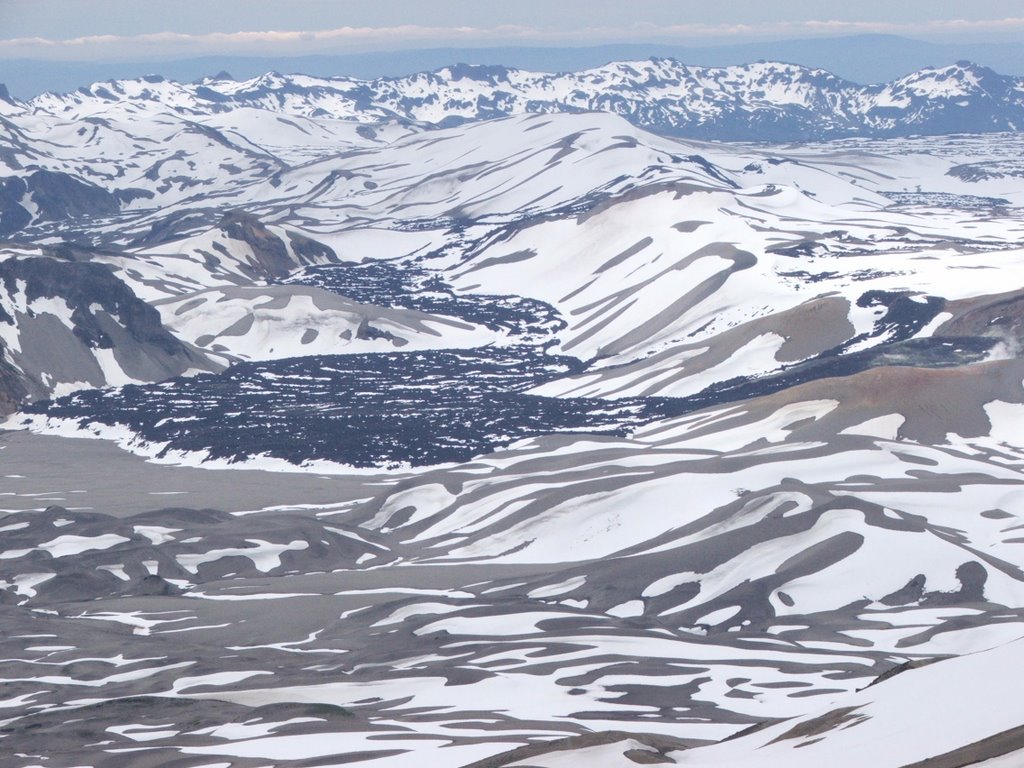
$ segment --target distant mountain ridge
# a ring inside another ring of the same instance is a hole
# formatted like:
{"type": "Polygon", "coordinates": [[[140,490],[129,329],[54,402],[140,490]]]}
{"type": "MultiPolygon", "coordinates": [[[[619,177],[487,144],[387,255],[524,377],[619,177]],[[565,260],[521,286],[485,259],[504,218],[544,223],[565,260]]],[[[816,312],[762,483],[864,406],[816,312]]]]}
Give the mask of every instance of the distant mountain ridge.
{"type": "Polygon", "coordinates": [[[367,123],[395,120],[442,125],[528,113],[612,112],[642,128],[670,135],[709,140],[772,141],[823,140],[846,137],[882,137],[1015,131],[1024,125],[1024,78],[1009,77],[964,60],[949,66],[923,69],[883,85],[859,86],[821,69],[774,62],[725,67],[694,67],[667,58],[637,62],[618,62],[577,73],[545,74],[500,66],[456,65],[405,77],[362,80],[347,77],[325,78],[272,73],[236,82],[225,73],[187,85],[155,76],[95,84],[66,95],[44,94],[24,103],[10,98],[0,105],[0,113],[27,112],[77,118],[112,116],[129,117],[166,113],[196,117],[251,108],[304,117],[341,119],[367,123]]]}
{"type": "Polygon", "coordinates": [[[499,64],[539,72],[576,72],[618,61],[642,60],[650,57],[673,58],[693,65],[721,67],[749,63],[761,60],[791,62],[829,71],[845,79],[862,84],[887,82],[925,67],[942,65],[967,59],[1009,75],[1024,76],[1024,44],[1017,42],[932,42],[887,34],[860,34],[738,43],[733,41],[703,39],[680,43],[618,43],[583,46],[525,46],[451,47],[338,54],[324,53],[295,56],[267,55],[214,55],[174,60],[144,61],[56,61],[40,59],[6,59],[0,77],[18,98],[29,98],[47,91],[70,91],[89,83],[113,79],[129,79],[155,73],[187,83],[224,70],[243,80],[271,71],[300,72],[315,76],[347,76],[365,79],[406,76],[414,73],[437,70],[453,62],[490,65],[499,64]]]}

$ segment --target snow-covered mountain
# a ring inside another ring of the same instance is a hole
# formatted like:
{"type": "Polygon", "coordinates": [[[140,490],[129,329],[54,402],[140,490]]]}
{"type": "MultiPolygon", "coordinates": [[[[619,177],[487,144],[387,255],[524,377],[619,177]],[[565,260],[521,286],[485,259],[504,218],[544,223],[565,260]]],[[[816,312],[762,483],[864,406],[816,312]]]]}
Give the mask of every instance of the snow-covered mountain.
{"type": "Polygon", "coordinates": [[[793,145],[711,143],[646,132],[621,114],[587,112],[587,92],[636,96],[700,87],[710,132],[719,104],[784,103],[787,116],[825,109],[835,125],[885,106],[932,126],[979,89],[1000,95],[985,73],[964,65],[871,90],[778,64],[701,71],[658,62],[608,67],[573,89],[510,70],[459,69],[380,84],[273,77],[245,83],[123,82],[25,105],[5,101],[0,148],[0,411],[11,414],[0,437],[0,681],[0,748],[26,765],[342,765],[396,766],[735,765],[958,765],[1019,757],[1022,720],[1011,673],[1024,632],[1024,331],[1024,228],[1020,133],[872,139],[793,145]],[[479,121],[482,96],[519,88],[479,121]]]}
{"type": "Polygon", "coordinates": [[[146,117],[163,111],[194,118],[252,108],[308,118],[331,118],[373,123],[394,118],[440,125],[526,113],[612,112],[640,127],[671,135],[718,140],[773,141],[812,140],[851,136],[891,136],[1016,130],[1024,124],[1024,83],[968,62],[922,70],[886,84],[864,86],[845,81],[825,71],[775,62],[716,68],[689,66],[668,58],[645,61],[617,62],[595,69],[554,75],[492,66],[460,65],[410,76],[363,81],[350,78],[321,78],[273,73],[239,83],[223,75],[187,85],[154,78],[98,83],[68,94],[46,94],[6,109],[80,119],[116,116],[146,117]]]}

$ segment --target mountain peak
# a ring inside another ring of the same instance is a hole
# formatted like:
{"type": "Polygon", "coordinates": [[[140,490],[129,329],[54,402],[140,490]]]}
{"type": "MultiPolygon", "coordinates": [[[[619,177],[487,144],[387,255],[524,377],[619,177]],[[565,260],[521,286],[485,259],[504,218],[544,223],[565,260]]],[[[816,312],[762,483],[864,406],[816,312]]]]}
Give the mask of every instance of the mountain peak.
{"type": "Polygon", "coordinates": [[[486,65],[458,63],[447,68],[450,78],[457,81],[464,79],[493,84],[500,82],[508,82],[508,75],[511,70],[505,66],[497,65],[486,65]]]}

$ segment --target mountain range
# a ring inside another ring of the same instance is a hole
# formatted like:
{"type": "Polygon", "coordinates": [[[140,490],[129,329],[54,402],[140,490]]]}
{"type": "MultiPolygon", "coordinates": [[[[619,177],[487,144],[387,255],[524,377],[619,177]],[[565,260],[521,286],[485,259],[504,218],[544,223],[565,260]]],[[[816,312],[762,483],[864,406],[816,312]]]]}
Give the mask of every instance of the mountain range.
{"type": "Polygon", "coordinates": [[[670,58],[705,67],[724,67],[762,61],[783,61],[831,71],[846,80],[863,84],[887,82],[923,68],[948,64],[960,60],[971,60],[1003,73],[1024,77],[1024,46],[1017,42],[970,43],[932,42],[885,34],[862,34],[742,43],[706,40],[685,45],[664,43],[613,44],[577,47],[526,47],[448,48],[401,50],[334,55],[326,54],[287,57],[218,55],[176,60],[142,61],[60,61],[37,59],[10,59],[5,62],[3,78],[18,97],[28,98],[47,91],[69,91],[87,83],[112,79],[133,79],[158,72],[174,80],[193,81],[223,70],[246,79],[271,71],[367,79],[402,76],[439,69],[453,62],[483,65],[501,65],[548,73],[573,72],[600,67],[610,62],[641,60],[649,57],[670,58]]]}
{"type": "Polygon", "coordinates": [[[552,75],[492,66],[461,65],[404,77],[365,80],[267,74],[250,80],[234,82],[227,74],[186,85],[156,77],[94,84],[67,94],[44,94],[22,103],[9,97],[1,111],[6,114],[48,114],[65,118],[148,116],[164,113],[195,117],[252,108],[305,117],[353,120],[369,123],[395,119],[440,125],[526,113],[610,112],[621,115],[638,127],[680,137],[740,141],[807,141],[852,137],[880,137],[1011,131],[1024,124],[1024,81],[967,62],[921,70],[885,84],[862,87],[821,70],[772,62],[717,68],[687,66],[670,59],[615,63],[581,72],[552,75]]]}
{"type": "Polygon", "coordinates": [[[1024,217],[1024,138],[1012,126],[1021,84],[969,64],[929,70],[872,90],[805,67],[771,64],[708,70],[662,60],[621,63],[568,77],[457,65],[414,77],[368,81],[273,75],[182,84],[156,77],[97,84],[74,93],[0,102],[0,409],[6,417],[0,436],[0,746],[12,766],[433,766],[448,768],[664,765],[1011,766],[1024,760],[1024,710],[1012,671],[1024,658],[1024,217]],[[921,135],[967,121],[978,134],[921,135]],[[845,138],[772,145],[769,135],[845,138]]]}

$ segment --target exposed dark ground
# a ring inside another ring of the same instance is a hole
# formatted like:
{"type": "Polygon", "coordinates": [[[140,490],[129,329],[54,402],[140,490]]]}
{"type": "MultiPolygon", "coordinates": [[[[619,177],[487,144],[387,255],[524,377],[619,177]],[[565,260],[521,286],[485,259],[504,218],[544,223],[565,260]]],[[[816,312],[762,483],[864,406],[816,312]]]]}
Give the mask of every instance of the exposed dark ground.
{"type": "Polygon", "coordinates": [[[53,505],[99,511],[120,517],[167,507],[213,508],[231,512],[256,510],[274,506],[342,504],[353,499],[365,498],[400,480],[400,475],[349,474],[344,476],[331,476],[308,472],[269,472],[258,470],[210,470],[154,463],[130,453],[105,440],[38,435],[22,431],[4,431],[0,433],[0,508],[6,511],[39,509],[53,505]]]}

